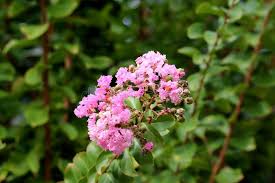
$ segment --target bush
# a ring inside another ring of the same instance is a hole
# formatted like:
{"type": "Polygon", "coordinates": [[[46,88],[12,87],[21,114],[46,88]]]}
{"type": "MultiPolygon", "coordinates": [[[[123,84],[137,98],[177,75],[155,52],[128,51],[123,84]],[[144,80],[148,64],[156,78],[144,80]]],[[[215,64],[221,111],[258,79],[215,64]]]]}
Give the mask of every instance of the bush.
{"type": "Polygon", "coordinates": [[[208,182],[226,183],[243,182],[274,182],[275,155],[274,134],[275,124],[274,111],[275,97],[273,93],[275,86],[274,54],[275,46],[274,34],[275,28],[274,2],[266,0],[193,1],[189,0],[182,1],[154,0],[141,1],[127,0],[100,1],[76,0],[9,0],[2,0],[0,4],[0,43],[1,47],[0,68],[0,182],[93,182],[96,174],[96,182],[208,182]],[[118,157],[101,149],[89,140],[85,120],[77,119],[73,112],[82,97],[94,92],[97,79],[102,75],[114,75],[119,68],[134,64],[134,59],[151,50],[159,51],[167,56],[169,63],[185,69],[186,76],[194,103],[190,105],[181,105],[185,110],[185,122],[181,123],[175,122],[169,129],[169,133],[160,133],[163,143],[155,143],[152,153],[144,152],[138,141],[134,140],[131,147],[118,157]]]}

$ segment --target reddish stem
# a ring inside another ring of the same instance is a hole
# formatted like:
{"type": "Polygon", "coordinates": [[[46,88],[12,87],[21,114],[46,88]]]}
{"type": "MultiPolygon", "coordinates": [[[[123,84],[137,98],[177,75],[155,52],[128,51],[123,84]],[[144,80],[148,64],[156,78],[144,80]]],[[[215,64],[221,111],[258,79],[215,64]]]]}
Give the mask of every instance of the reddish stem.
{"type": "MultiPolygon", "coordinates": [[[[42,57],[44,66],[44,70],[42,74],[43,86],[43,99],[44,107],[49,108],[50,99],[49,94],[49,80],[48,63],[49,43],[49,33],[50,35],[49,29],[43,36],[42,41],[43,53],[42,57]]],[[[46,121],[48,122],[44,125],[45,137],[45,170],[44,174],[45,178],[45,181],[48,182],[51,180],[51,154],[52,156],[51,147],[51,130],[49,121],[46,121]]],[[[46,0],[40,0],[41,18],[41,23],[46,24],[44,23],[48,23],[47,13],[46,4],[46,0]]]]}
{"type": "MultiPolygon", "coordinates": [[[[239,116],[241,112],[241,108],[243,104],[245,94],[245,90],[240,93],[239,97],[238,102],[234,110],[234,111],[229,120],[230,124],[229,130],[225,138],[223,146],[219,153],[219,155],[218,159],[214,165],[212,167],[209,183],[214,183],[216,175],[222,167],[224,162],[225,156],[227,152],[232,135],[234,129],[234,125],[239,117],[239,116]]],[[[260,51],[262,46],[262,40],[265,29],[266,28],[270,18],[272,10],[272,8],[271,7],[264,19],[261,32],[260,33],[259,38],[255,47],[253,51],[253,54],[251,59],[251,63],[245,75],[244,82],[247,88],[248,88],[251,83],[252,75],[255,68],[255,66],[256,58],[260,51]]]]}

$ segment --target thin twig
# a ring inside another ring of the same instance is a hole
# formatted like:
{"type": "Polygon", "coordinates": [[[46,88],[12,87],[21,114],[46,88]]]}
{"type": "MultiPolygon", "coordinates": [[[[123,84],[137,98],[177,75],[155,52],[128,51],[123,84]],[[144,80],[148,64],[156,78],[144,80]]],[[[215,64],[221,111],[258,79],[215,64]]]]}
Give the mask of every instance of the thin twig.
{"type": "MultiPolygon", "coordinates": [[[[42,59],[43,57],[44,70],[42,74],[43,86],[43,97],[44,107],[49,108],[50,99],[49,94],[49,82],[48,63],[49,43],[49,30],[43,35],[42,42],[43,52],[42,59]]],[[[49,121],[46,121],[48,122],[44,125],[45,137],[45,182],[50,182],[51,180],[51,158],[52,154],[51,149],[51,131],[49,121]]],[[[48,23],[46,4],[46,0],[40,0],[41,19],[41,23],[46,24],[44,23],[48,23]]]]}
{"type": "MultiPolygon", "coordinates": [[[[245,94],[245,90],[244,90],[240,93],[239,97],[238,102],[233,113],[229,119],[230,127],[229,125],[229,130],[225,138],[223,146],[219,153],[219,155],[218,159],[214,165],[212,167],[209,183],[214,183],[216,175],[222,167],[228,148],[232,135],[234,129],[234,125],[236,122],[241,112],[241,108],[243,103],[245,94]]],[[[261,31],[256,45],[253,51],[253,54],[251,58],[251,63],[245,75],[244,82],[246,86],[246,90],[249,86],[251,84],[251,80],[253,72],[255,68],[255,65],[257,60],[257,56],[259,53],[261,49],[262,45],[262,39],[266,28],[270,18],[273,6],[271,6],[271,7],[264,19],[261,31]]]]}
{"type": "Polygon", "coordinates": [[[217,31],[217,35],[212,48],[208,50],[207,55],[204,61],[205,65],[206,65],[204,70],[202,71],[202,75],[200,80],[199,83],[199,87],[194,98],[194,105],[192,113],[192,116],[195,116],[197,112],[199,104],[198,106],[198,104],[201,93],[202,90],[204,86],[207,73],[209,68],[211,64],[213,59],[213,55],[215,52],[219,42],[220,42],[221,38],[221,36],[219,32],[219,30],[226,26],[228,23],[229,14],[231,10],[235,7],[237,3],[236,0],[234,0],[230,6],[228,10],[225,14],[224,17],[224,21],[222,25],[221,25],[217,31]]]}

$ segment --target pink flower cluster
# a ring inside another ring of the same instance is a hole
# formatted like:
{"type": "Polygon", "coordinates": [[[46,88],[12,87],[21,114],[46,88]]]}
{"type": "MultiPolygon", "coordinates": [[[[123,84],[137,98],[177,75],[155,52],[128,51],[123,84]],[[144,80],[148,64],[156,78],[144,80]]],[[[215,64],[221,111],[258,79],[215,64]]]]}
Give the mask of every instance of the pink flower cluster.
{"type": "MultiPolygon", "coordinates": [[[[160,52],[149,51],[149,52],[141,56],[136,59],[136,66],[131,66],[128,68],[120,68],[116,74],[116,86],[111,87],[112,76],[101,76],[98,80],[98,86],[94,94],[91,94],[83,98],[80,102],[78,106],[74,111],[75,115],[80,118],[84,117],[88,117],[88,131],[90,139],[95,142],[104,149],[112,152],[118,155],[131,145],[135,135],[131,127],[132,126],[131,121],[132,114],[131,110],[125,105],[124,101],[129,97],[134,97],[141,98],[149,89],[149,87],[154,89],[154,94],[159,97],[161,101],[166,102],[170,101],[176,105],[183,101],[183,90],[178,83],[185,74],[183,70],[177,68],[173,65],[169,65],[166,60],[166,56],[159,53],[160,52]]],[[[151,150],[153,147],[152,141],[146,145],[145,149],[151,150]]]]}

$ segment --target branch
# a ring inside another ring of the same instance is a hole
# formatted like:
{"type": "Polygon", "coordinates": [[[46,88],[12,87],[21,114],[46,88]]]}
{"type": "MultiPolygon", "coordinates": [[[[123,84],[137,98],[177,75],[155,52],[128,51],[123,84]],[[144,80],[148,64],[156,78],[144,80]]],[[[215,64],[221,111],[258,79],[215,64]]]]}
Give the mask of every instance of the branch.
{"type": "MultiPolygon", "coordinates": [[[[221,169],[224,162],[225,157],[232,135],[234,128],[234,124],[236,123],[239,116],[241,112],[241,108],[243,103],[245,94],[245,90],[244,90],[240,93],[238,101],[233,113],[229,119],[230,126],[227,135],[226,135],[222,149],[220,151],[219,156],[217,161],[212,167],[209,183],[214,183],[215,178],[220,169],[221,169]]],[[[257,59],[256,59],[262,47],[262,39],[266,28],[270,18],[273,7],[272,5],[270,9],[267,13],[264,19],[261,31],[260,32],[258,40],[253,52],[251,59],[251,63],[245,75],[244,82],[246,86],[246,89],[248,89],[251,83],[251,80],[253,72],[255,68],[255,66],[257,59]]]]}
{"type": "Polygon", "coordinates": [[[231,10],[235,7],[237,3],[236,0],[233,1],[233,2],[224,16],[224,21],[222,25],[218,28],[217,32],[217,36],[214,43],[213,47],[209,50],[208,50],[207,54],[206,58],[207,57],[204,61],[204,62],[206,65],[206,66],[202,73],[202,76],[199,82],[199,88],[198,88],[196,96],[194,98],[194,106],[192,114],[192,116],[196,116],[195,115],[198,109],[198,104],[202,89],[203,89],[205,82],[206,75],[209,68],[213,59],[213,54],[215,53],[216,47],[217,47],[219,42],[221,39],[219,32],[219,30],[226,26],[228,23],[229,14],[231,10]]]}
{"type": "MultiPolygon", "coordinates": [[[[48,63],[49,43],[49,35],[50,33],[48,29],[47,31],[43,36],[42,41],[43,53],[42,57],[44,66],[44,70],[42,74],[43,86],[43,100],[44,106],[48,108],[49,106],[50,101],[49,92],[49,82],[48,63]]],[[[51,180],[51,154],[52,156],[51,149],[51,131],[49,122],[48,122],[44,125],[45,137],[45,181],[48,182],[51,180]]],[[[41,19],[41,23],[48,23],[47,13],[46,4],[46,0],[40,0],[41,19]]]]}

